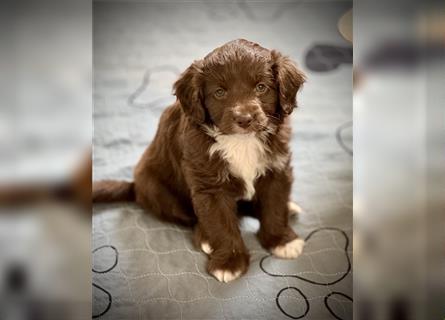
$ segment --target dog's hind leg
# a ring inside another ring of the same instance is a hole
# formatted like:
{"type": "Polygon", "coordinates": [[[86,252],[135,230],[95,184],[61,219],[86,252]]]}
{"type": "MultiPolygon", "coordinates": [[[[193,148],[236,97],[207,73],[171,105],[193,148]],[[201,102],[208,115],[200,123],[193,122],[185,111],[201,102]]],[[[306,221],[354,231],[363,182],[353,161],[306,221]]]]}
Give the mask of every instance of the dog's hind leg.
{"type": "Polygon", "coordinates": [[[210,246],[208,238],[204,233],[203,229],[198,225],[200,224],[196,224],[194,228],[193,240],[196,247],[201,249],[205,254],[209,255],[213,252],[213,248],[210,246]]]}
{"type": "Polygon", "coordinates": [[[296,202],[292,201],[288,201],[287,205],[288,205],[289,216],[295,216],[300,214],[303,213],[303,210],[296,202]]]}
{"type": "Polygon", "coordinates": [[[179,224],[185,226],[191,226],[195,225],[197,220],[192,207],[191,201],[187,201],[187,197],[182,197],[174,192],[169,186],[158,179],[155,174],[150,174],[146,171],[143,177],[139,176],[135,181],[135,188],[136,202],[151,213],[152,213],[162,220],[179,224]]]}

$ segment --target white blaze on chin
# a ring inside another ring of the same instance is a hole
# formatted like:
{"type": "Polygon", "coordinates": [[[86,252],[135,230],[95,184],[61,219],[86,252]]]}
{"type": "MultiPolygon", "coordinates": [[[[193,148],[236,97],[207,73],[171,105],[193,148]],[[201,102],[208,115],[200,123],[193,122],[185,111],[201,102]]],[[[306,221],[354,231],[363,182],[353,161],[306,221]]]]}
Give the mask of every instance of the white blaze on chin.
{"type": "Polygon", "coordinates": [[[209,151],[210,157],[218,152],[221,157],[226,160],[229,166],[229,170],[232,175],[241,179],[245,185],[245,192],[243,196],[243,200],[251,200],[255,192],[254,183],[257,178],[265,174],[267,168],[276,166],[277,162],[271,161],[270,156],[267,155],[267,150],[262,140],[257,137],[255,133],[235,134],[221,134],[217,128],[212,128],[206,127],[207,133],[214,138],[216,142],[210,147],[209,151]]]}

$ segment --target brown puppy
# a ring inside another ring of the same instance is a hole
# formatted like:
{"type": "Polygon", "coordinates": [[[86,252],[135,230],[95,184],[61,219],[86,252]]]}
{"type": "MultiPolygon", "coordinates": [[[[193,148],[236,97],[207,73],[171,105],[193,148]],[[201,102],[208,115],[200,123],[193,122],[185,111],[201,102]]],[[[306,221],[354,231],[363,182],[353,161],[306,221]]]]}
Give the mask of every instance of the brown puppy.
{"type": "Polygon", "coordinates": [[[260,243],[278,257],[295,258],[301,253],[304,241],[298,238],[288,223],[288,216],[293,207],[288,205],[292,181],[292,170],[290,166],[290,153],[288,145],[291,133],[288,116],[296,106],[296,94],[304,81],[304,76],[290,59],[273,50],[269,50],[247,40],[234,40],[216,49],[203,59],[194,62],[180,77],[173,86],[177,101],[165,110],[161,118],[156,136],[142,157],[135,170],[134,183],[111,181],[97,182],[93,188],[93,202],[133,200],[162,219],[195,227],[195,240],[209,256],[208,271],[220,281],[229,282],[247,271],[249,260],[249,255],[241,236],[238,224],[238,214],[250,215],[259,218],[261,226],[258,235],[260,243]]]}

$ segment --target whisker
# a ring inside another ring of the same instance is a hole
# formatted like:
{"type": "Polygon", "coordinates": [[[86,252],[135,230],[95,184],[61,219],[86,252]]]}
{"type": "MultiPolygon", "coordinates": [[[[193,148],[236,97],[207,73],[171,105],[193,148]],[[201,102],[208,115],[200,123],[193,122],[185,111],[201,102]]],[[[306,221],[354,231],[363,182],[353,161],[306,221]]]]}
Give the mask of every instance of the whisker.
{"type": "Polygon", "coordinates": [[[265,130],[269,129],[269,127],[265,125],[260,124],[256,124],[260,129],[264,129],[265,130]]]}
{"type": "Polygon", "coordinates": [[[274,115],[266,115],[267,117],[278,120],[279,122],[281,119],[281,118],[273,116],[274,115]]]}

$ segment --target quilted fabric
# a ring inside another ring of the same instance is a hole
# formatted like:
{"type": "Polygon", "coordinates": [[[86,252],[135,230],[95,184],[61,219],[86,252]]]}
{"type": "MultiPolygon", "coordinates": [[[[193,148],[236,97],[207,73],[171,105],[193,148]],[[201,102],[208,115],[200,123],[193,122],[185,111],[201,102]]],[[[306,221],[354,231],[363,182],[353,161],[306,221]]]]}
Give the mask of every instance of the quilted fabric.
{"type": "Polygon", "coordinates": [[[315,44],[348,46],[336,29],[337,19],[351,6],[351,2],[335,1],[316,3],[294,2],[253,3],[243,1],[226,4],[219,2],[170,2],[166,3],[118,2],[96,2],[94,8],[94,180],[113,178],[131,180],[133,167],[153,137],[162,110],[175,99],[171,94],[171,87],[178,74],[195,59],[202,57],[215,47],[235,38],[245,38],[279,50],[291,56],[307,74],[308,80],[299,97],[299,108],[292,115],[293,132],[292,145],[295,180],[292,195],[305,211],[291,222],[299,236],[308,239],[303,254],[295,260],[281,260],[270,256],[259,244],[255,236],[259,221],[250,218],[242,221],[243,236],[251,254],[251,266],[246,276],[227,284],[219,283],[205,271],[206,256],[194,247],[191,241],[191,230],[159,221],[133,203],[94,206],[93,225],[93,317],[111,319],[352,319],[352,126],[352,89],[350,65],[344,64],[328,72],[311,72],[303,63],[306,52],[315,44]]]}

